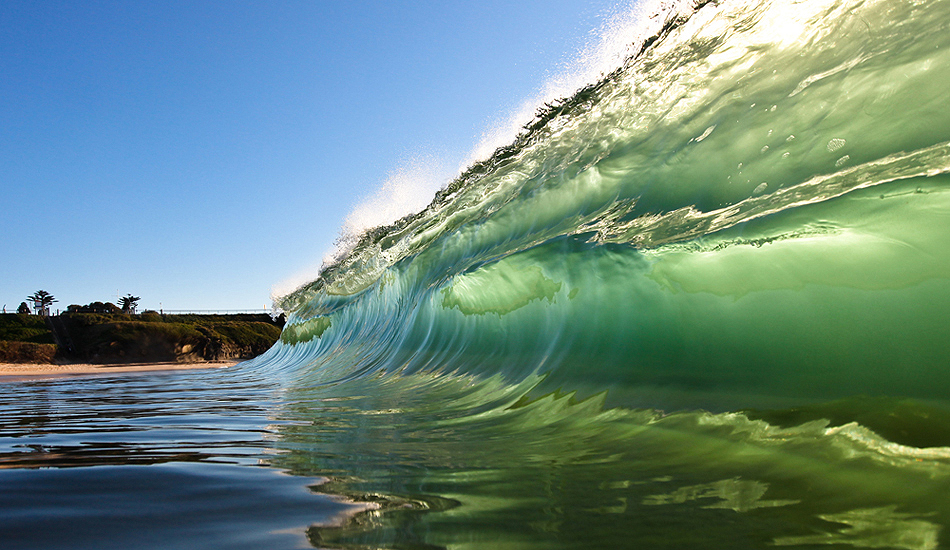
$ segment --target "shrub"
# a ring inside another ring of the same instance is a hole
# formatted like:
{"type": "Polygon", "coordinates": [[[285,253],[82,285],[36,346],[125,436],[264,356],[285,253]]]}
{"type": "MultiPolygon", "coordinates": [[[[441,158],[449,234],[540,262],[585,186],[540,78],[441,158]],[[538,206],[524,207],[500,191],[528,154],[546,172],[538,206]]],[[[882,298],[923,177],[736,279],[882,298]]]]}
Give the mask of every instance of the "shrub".
{"type": "Polygon", "coordinates": [[[162,322],[162,317],[157,311],[147,310],[139,315],[139,320],[147,322],[162,322]]]}
{"type": "Polygon", "coordinates": [[[5,341],[0,341],[0,362],[11,363],[52,363],[57,352],[57,346],[50,344],[41,344],[25,342],[5,341]]]}
{"type": "Polygon", "coordinates": [[[41,344],[45,343],[50,344],[54,343],[53,336],[46,325],[45,318],[37,316],[21,314],[5,314],[0,317],[0,340],[5,341],[14,341],[31,342],[41,344]]]}

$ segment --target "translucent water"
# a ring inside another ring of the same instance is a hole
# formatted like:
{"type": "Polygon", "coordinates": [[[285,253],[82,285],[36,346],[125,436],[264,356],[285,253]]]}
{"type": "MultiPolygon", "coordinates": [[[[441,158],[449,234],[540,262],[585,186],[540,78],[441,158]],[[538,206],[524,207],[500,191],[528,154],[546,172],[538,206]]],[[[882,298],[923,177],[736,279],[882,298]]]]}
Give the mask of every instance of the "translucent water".
{"type": "Polygon", "coordinates": [[[653,37],[617,70],[562,102],[545,107],[514,143],[465,172],[420,213],[370,233],[318,279],[282,300],[291,317],[280,344],[255,363],[281,375],[298,402],[287,418],[312,418],[312,426],[282,429],[282,466],[307,476],[338,472],[331,489],[355,499],[391,502],[391,510],[319,535],[339,546],[754,548],[773,546],[925,549],[946,546],[950,386],[950,178],[950,4],[943,2],[846,1],[766,2],[750,1],[675,5],[653,37]],[[332,451],[315,459],[307,450],[315,441],[332,451]]]}
{"type": "MultiPolygon", "coordinates": [[[[120,542],[153,529],[172,543],[139,542],[163,548],[200,533],[211,546],[358,548],[889,548],[921,550],[949,547],[945,526],[950,525],[950,147],[950,1],[760,1],[674,4],[624,64],[570,98],[544,107],[515,142],[464,172],[421,212],[370,232],[315,280],[280,301],[289,318],[279,343],[262,356],[226,372],[145,378],[20,384],[4,407],[4,511],[34,487],[47,496],[24,509],[61,527],[74,512],[85,526],[126,508],[57,508],[47,487],[61,486],[75,503],[88,493],[143,506],[143,521],[114,536],[120,542]],[[167,528],[184,509],[192,522],[178,539],[167,528]],[[88,487],[113,478],[121,481],[98,492],[88,487]],[[186,499],[193,508],[161,504],[186,499]]],[[[23,541],[41,528],[23,513],[3,527],[23,541]]]]}

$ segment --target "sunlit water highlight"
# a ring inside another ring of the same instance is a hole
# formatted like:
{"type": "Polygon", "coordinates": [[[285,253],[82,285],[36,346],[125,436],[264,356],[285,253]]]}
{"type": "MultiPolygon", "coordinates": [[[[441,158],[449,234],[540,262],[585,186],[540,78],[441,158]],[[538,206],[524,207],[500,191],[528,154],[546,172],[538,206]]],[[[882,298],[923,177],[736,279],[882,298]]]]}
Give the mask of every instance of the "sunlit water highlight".
{"type": "MultiPolygon", "coordinates": [[[[80,486],[107,466],[136,478],[137,456],[148,457],[176,496],[183,472],[212,487],[224,476],[239,496],[260,501],[232,511],[209,490],[206,529],[234,523],[235,536],[285,537],[320,548],[691,548],[839,547],[926,550],[949,547],[950,503],[950,246],[950,3],[946,0],[761,2],[749,1],[675,5],[621,67],[566,100],[545,106],[514,142],[453,180],[424,211],[368,232],[320,276],[280,301],[289,318],[279,343],[261,357],[224,372],[108,381],[40,382],[20,385],[6,406],[3,445],[17,483],[47,484],[47,470],[23,470],[33,464],[63,469],[75,457],[122,456],[95,469],[90,461],[71,482],[80,486]],[[39,399],[49,386],[71,414],[15,411],[18,403],[39,399]],[[112,401],[126,384],[139,396],[112,401]]],[[[117,496],[136,501],[134,488],[117,496]]],[[[18,522],[21,534],[38,527],[18,522]]]]}

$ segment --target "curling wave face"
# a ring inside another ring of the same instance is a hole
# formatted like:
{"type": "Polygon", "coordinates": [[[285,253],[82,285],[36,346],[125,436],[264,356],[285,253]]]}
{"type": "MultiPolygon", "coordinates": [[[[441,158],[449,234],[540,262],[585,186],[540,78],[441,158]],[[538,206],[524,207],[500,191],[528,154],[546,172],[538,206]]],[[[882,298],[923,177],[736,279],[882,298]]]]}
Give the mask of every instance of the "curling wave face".
{"type": "Polygon", "coordinates": [[[945,337],[950,303],[950,198],[946,186],[950,164],[950,114],[946,97],[950,68],[947,2],[817,2],[802,4],[740,2],[701,6],[693,13],[679,13],[624,66],[568,100],[547,107],[514,144],[464,173],[421,213],[366,235],[348,257],[281,303],[292,314],[281,345],[302,349],[272,351],[293,356],[294,371],[310,379],[327,381],[367,371],[446,371],[503,375],[514,382],[529,374],[547,373],[560,385],[626,386],[651,384],[805,397],[833,397],[884,392],[941,398],[950,339],[945,337]]]}
{"type": "MultiPolygon", "coordinates": [[[[291,452],[280,463],[310,475],[343,469],[341,456],[358,456],[347,491],[431,496],[408,508],[447,510],[424,520],[435,544],[456,545],[452,525],[524,542],[527,531],[546,545],[584,545],[564,533],[619,514],[628,522],[647,521],[651,509],[666,508],[668,547],[715,546],[748,535],[748,546],[850,544],[860,547],[937,548],[950,511],[947,504],[950,386],[950,174],[950,2],[812,0],[796,3],[750,0],[678,5],[624,65],[570,98],[544,107],[514,143],[467,170],[420,213],[367,233],[349,255],[280,303],[290,315],[280,343],[252,363],[288,380],[288,416],[315,424],[285,433],[291,451],[320,440],[325,458],[291,452]],[[743,516],[733,527],[709,527],[700,543],[680,531],[699,515],[714,523],[726,512],[743,516]],[[516,526],[495,516],[515,508],[533,519],[516,526]],[[327,413],[340,422],[331,429],[320,421],[327,413]],[[538,516],[537,499],[555,502],[538,516]],[[486,440],[500,446],[490,452],[474,442],[486,440]]],[[[399,531],[390,515],[375,527],[312,535],[395,545],[399,531]]],[[[605,528],[605,538],[664,545],[605,528]]]]}

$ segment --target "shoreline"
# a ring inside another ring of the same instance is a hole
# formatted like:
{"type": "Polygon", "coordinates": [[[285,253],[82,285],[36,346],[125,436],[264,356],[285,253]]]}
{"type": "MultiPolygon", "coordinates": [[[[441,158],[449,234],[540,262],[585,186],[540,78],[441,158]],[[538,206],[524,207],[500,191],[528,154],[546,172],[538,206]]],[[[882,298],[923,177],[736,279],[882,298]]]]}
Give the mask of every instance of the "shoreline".
{"type": "Polygon", "coordinates": [[[0,383],[71,377],[81,377],[127,373],[152,373],[169,371],[229,368],[242,361],[209,361],[207,362],[184,363],[166,362],[99,364],[80,363],[58,364],[0,363],[0,383]]]}

